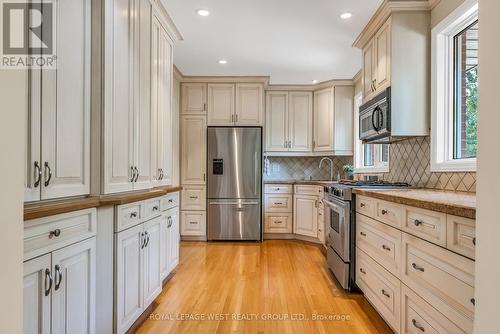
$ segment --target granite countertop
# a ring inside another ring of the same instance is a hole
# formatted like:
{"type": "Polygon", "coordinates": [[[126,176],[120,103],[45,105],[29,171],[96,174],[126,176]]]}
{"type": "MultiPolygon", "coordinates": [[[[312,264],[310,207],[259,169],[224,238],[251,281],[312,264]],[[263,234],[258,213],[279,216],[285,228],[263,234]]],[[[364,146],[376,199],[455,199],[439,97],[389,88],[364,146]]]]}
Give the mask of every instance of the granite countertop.
{"type": "Polygon", "coordinates": [[[457,192],[440,190],[415,188],[403,189],[375,189],[357,188],[352,191],[357,194],[397,203],[431,210],[468,218],[475,219],[476,213],[476,193],[457,192]]]}
{"type": "Polygon", "coordinates": [[[276,180],[268,179],[270,180],[265,179],[263,184],[292,184],[317,185],[324,186],[329,185],[333,183],[336,183],[338,181],[318,180],[297,179],[274,179],[276,180]]]}

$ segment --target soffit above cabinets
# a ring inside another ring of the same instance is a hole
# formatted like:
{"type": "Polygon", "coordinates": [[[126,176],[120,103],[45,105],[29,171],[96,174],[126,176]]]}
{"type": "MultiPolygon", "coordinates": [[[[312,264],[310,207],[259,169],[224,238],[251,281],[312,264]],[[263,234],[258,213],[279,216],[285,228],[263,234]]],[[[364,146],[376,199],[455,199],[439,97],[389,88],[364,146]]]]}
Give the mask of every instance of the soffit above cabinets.
{"type": "Polygon", "coordinates": [[[221,0],[196,0],[192,1],[178,0],[162,0],[184,39],[174,45],[174,63],[185,76],[270,76],[272,84],[311,84],[313,79],[319,82],[335,79],[351,79],[358,71],[361,66],[361,52],[352,46],[352,42],[370,19],[382,1],[378,0],[351,1],[345,0],[319,0],[315,1],[283,0],[268,1],[264,0],[241,1],[221,0]],[[196,14],[196,10],[202,8],[210,10],[210,16],[202,17],[196,14]],[[354,14],[349,20],[341,20],[340,14],[348,11],[354,14]],[[227,60],[227,64],[222,65],[217,62],[221,59],[227,60]]]}

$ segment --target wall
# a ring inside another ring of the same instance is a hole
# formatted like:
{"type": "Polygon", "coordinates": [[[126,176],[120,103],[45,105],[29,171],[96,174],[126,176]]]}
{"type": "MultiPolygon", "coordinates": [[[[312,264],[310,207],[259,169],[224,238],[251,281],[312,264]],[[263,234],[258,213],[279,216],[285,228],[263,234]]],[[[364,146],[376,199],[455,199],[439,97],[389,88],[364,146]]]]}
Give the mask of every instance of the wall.
{"type": "MultiPolygon", "coordinates": [[[[264,172],[264,179],[270,180],[285,179],[307,179],[326,180],[330,178],[330,167],[329,162],[325,161],[323,164],[321,169],[319,169],[319,164],[322,157],[268,157],[269,161],[269,173],[264,172]],[[279,171],[276,170],[274,166],[279,166],[279,171]]],[[[347,164],[352,164],[352,157],[331,157],[334,162],[334,180],[337,176],[338,171],[343,179],[347,176],[345,174],[342,170],[342,167],[347,164]]]]}
{"type": "Polygon", "coordinates": [[[446,17],[455,9],[462,4],[465,0],[441,0],[433,9],[431,13],[431,27],[434,27],[446,17]]]}
{"type": "Polygon", "coordinates": [[[1,229],[0,238],[0,264],[3,269],[0,275],[0,285],[2,289],[0,301],[0,333],[22,333],[22,307],[23,247],[23,182],[25,143],[25,117],[27,105],[27,76],[25,72],[20,70],[0,70],[0,99],[1,103],[0,116],[2,120],[0,127],[0,151],[2,155],[0,166],[0,173],[3,177],[0,194],[1,229]]]}
{"type": "Polygon", "coordinates": [[[500,0],[479,0],[479,38],[480,42],[479,55],[479,79],[478,150],[477,220],[476,231],[477,238],[476,261],[476,285],[475,334],[498,333],[498,323],[500,292],[500,269],[498,257],[500,253],[500,244],[499,240],[500,232],[499,209],[500,181],[498,174],[500,159],[498,155],[498,125],[500,121],[500,115],[498,105],[498,78],[500,78],[500,68],[498,64],[500,57],[500,45],[498,41],[498,33],[500,29],[500,21],[497,16],[500,11],[500,0]]]}

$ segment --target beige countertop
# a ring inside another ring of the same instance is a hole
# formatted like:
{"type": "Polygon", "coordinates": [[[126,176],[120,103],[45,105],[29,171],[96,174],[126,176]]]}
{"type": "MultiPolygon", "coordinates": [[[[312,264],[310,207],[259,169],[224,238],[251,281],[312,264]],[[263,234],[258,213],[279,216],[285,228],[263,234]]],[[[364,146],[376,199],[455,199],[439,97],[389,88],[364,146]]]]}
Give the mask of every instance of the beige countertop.
{"type": "Polygon", "coordinates": [[[276,179],[274,180],[263,180],[264,184],[298,184],[313,185],[317,185],[324,186],[329,185],[333,183],[336,183],[338,181],[318,180],[294,179],[276,179]]]}
{"type": "Polygon", "coordinates": [[[357,188],[353,190],[355,194],[362,195],[406,205],[413,206],[468,218],[475,219],[476,213],[476,194],[474,193],[446,191],[440,190],[414,188],[404,189],[375,189],[357,188]]]}

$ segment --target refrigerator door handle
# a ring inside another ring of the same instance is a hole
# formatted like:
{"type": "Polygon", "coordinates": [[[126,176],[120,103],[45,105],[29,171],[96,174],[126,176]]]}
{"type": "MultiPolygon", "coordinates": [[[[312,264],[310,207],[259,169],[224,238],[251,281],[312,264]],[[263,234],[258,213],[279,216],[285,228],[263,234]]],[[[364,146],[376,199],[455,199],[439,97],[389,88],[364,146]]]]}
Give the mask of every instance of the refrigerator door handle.
{"type": "Polygon", "coordinates": [[[254,194],[257,195],[258,189],[258,182],[259,178],[258,171],[259,171],[258,164],[258,152],[255,152],[254,155],[255,169],[254,194]]]}

